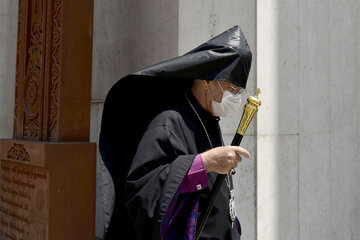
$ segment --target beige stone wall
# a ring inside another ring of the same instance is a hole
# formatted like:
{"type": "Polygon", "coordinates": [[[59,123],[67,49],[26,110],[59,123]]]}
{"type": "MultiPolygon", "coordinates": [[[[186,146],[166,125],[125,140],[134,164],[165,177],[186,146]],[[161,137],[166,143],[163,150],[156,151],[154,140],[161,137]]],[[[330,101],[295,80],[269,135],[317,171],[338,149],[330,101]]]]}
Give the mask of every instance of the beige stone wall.
{"type": "Polygon", "coordinates": [[[269,0],[258,1],[257,14],[257,46],[258,50],[257,75],[257,85],[263,88],[263,105],[258,117],[257,137],[258,159],[257,184],[258,220],[258,239],[280,240],[295,239],[360,239],[359,216],[360,211],[359,200],[359,103],[359,33],[360,24],[358,15],[359,9],[359,1],[321,1],[301,0],[295,1],[269,0]]]}

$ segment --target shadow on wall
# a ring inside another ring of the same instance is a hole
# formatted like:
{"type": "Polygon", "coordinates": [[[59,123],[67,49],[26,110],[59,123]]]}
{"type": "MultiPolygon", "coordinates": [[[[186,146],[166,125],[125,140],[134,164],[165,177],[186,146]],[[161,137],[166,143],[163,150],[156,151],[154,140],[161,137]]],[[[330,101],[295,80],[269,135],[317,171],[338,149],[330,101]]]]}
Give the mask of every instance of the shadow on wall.
{"type": "Polygon", "coordinates": [[[92,99],[104,99],[108,91],[115,82],[121,78],[129,74],[145,67],[178,55],[178,3],[174,3],[170,1],[150,0],[124,0],[120,1],[116,0],[103,1],[95,0],[94,21],[93,78],[93,84],[92,99]]]}
{"type": "MultiPolygon", "coordinates": [[[[93,54],[92,93],[91,141],[98,142],[98,138],[100,129],[102,110],[102,105],[109,89],[122,77],[145,67],[176,56],[178,52],[178,3],[174,3],[170,1],[148,0],[140,0],[136,1],[130,0],[109,0],[105,1],[95,0],[94,4],[94,31],[93,54]]],[[[98,151],[97,176],[96,224],[96,235],[98,239],[103,239],[105,233],[109,223],[112,212],[114,199],[113,185],[110,176],[101,159],[98,151]]],[[[129,91],[136,93],[136,89],[129,89],[129,91]]]]}

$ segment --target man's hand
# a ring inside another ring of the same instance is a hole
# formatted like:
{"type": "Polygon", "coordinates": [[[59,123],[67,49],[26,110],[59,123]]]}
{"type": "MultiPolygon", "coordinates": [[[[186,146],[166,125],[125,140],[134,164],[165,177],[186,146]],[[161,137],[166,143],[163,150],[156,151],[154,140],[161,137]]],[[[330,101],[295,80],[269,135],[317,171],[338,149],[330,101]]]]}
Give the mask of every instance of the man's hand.
{"type": "Polygon", "coordinates": [[[223,146],[221,147],[217,147],[205,152],[201,154],[205,168],[207,172],[215,172],[221,174],[227,174],[232,168],[236,168],[238,163],[242,160],[241,155],[247,158],[251,157],[249,153],[246,149],[236,146],[223,146]]]}

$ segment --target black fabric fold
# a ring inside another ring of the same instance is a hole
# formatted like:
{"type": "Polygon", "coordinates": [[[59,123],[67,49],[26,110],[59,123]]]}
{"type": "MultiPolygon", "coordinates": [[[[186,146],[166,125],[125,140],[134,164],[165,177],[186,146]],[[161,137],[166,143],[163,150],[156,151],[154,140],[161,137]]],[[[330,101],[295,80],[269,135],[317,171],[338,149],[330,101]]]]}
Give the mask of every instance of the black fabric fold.
{"type": "MultiPolygon", "coordinates": [[[[195,79],[227,81],[245,88],[251,65],[252,55],[247,42],[241,30],[237,25],[191,51],[183,55],[143,69],[122,78],[111,88],[106,97],[103,111],[99,141],[99,146],[102,159],[110,173],[114,183],[115,191],[115,207],[105,240],[120,239],[135,239],[136,234],[144,238],[146,234],[154,235],[154,239],[159,239],[155,235],[160,233],[158,228],[167,207],[183,178],[190,166],[195,155],[210,149],[206,135],[196,116],[186,102],[184,95],[192,85],[195,79]],[[168,122],[167,130],[163,125],[162,132],[169,131],[178,136],[185,135],[187,136],[170,143],[171,136],[166,136],[156,133],[157,146],[160,151],[148,148],[144,151],[159,155],[151,157],[146,155],[141,161],[137,160],[140,141],[146,141],[146,135],[157,117],[157,121],[167,121],[172,120],[176,122],[168,122]],[[140,214],[140,218],[146,215],[147,220],[141,225],[146,228],[155,227],[139,233],[139,226],[133,225],[138,219],[128,220],[136,216],[136,208],[144,208],[143,201],[151,196],[150,183],[154,183],[163,193],[152,199],[156,204],[140,214]],[[161,156],[161,148],[167,149],[167,156],[161,156]]],[[[190,99],[196,106],[207,128],[214,147],[221,145],[221,134],[217,119],[212,117],[211,114],[202,109],[193,96],[189,95],[190,99]]],[[[218,204],[223,204],[226,200],[226,187],[221,194],[225,194],[218,204]]],[[[209,173],[209,185],[210,189],[215,175],[209,173]]],[[[203,234],[218,234],[211,229],[205,230],[203,234]]],[[[201,202],[206,198],[207,190],[202,193],[201,202]]],[[[222,218],[227,215],[222,214],[222,218]]]]}

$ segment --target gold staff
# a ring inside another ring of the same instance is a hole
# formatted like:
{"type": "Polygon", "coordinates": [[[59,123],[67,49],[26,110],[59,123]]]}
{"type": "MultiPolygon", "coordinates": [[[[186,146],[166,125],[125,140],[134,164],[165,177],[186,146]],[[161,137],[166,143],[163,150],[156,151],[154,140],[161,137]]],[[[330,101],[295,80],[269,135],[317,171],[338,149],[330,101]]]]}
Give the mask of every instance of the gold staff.
{"type": "MultiPolygon", "coordinates": [[[[231,146],[239,146],[246,131],[250,123],[257,112],[258,108],[261,104],[261,102],[258,97],[261,92],[259,87],[256,92],[255,96],[249,96],[247,99],[247,104],[245,104],[243,113],[236,133],[232,141],[231,146]]],[[[207,220],[212,209],[217,195],[221,188],[226,177],[226,174],[218,174],[218,175],[209,196],[208,204],[205,211],[199,218],[199,227],[196,234],[196,240],[198,240],[207,220]]],[[[235,174],[235,170],[233,168],[229,174],[231,175],[235,174]]],[[[234,220],[235,216],[232,216],[232,221],[234,220]]]]}

